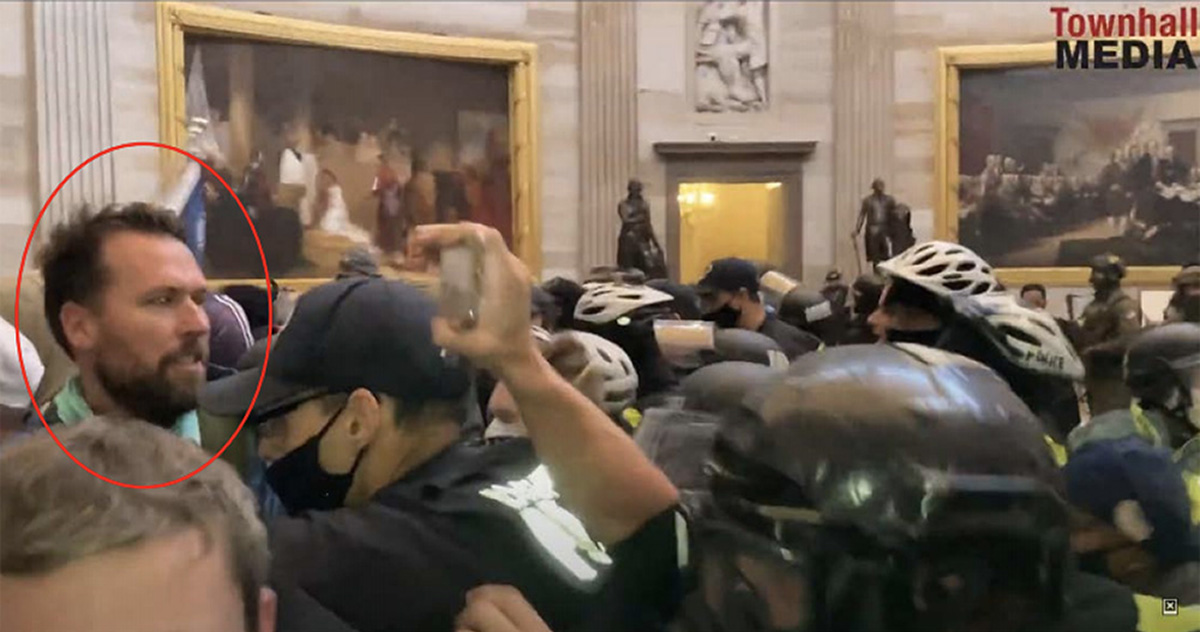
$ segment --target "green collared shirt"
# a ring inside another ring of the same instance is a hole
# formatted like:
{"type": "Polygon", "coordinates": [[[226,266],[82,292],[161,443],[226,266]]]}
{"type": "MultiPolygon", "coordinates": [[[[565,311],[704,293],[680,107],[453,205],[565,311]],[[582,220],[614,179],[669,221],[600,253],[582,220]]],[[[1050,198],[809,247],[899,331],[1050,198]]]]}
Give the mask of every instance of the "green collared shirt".
{"type": "MultiPolygon", "coordinates": [[[[77,376],[69,379],[59,393],[54,397],[53,402],[58,417],[65,426],[73,426],[92,416],[93,412],[83,396],[77,376]]],[[[201,440],[197,413],[193,410],[180,416],[172,428],[172,432],[178,436],[199,445],[201,440]]]]}

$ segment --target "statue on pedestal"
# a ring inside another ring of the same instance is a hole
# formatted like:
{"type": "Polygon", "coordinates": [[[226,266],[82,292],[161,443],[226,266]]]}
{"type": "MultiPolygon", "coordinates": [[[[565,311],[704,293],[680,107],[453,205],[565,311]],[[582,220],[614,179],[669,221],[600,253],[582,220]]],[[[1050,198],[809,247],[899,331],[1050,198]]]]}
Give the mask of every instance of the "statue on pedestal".
{"type": "Polygon", "coordinates": [[[664,254],[654,234],[650,218],[650,207],[642,196],[643,184],[635,179],[631,179],[628,184],[628,196],[618,204],[618,213],[622,223],[618,240],[617,265],[619,269],[638,269],[645,273],[646,279],[667,278],[668,274],[664,254]]]}
{"type": "Polygon", "coordinates": [[[895,214],[896,201],[885,193],[885,182],[877,177],[871,184],[872,193],[863,199],[852,238],[857,246],[857,238],[863,233],[863,243],[866,259],[873,265],[890,258],[893,254],[889,239],[889,221],[895,214]]]}

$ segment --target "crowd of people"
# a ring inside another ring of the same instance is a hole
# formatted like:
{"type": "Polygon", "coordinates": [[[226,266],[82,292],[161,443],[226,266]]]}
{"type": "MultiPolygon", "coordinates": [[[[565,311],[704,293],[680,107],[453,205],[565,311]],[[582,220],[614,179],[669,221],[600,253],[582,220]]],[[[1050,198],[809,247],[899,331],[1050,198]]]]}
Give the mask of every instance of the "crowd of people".
{"type": "Polygon", "coordinates": [[[1188,240],[1171,239],[1182,231],[1200,231],[1200,165],[1192,165],[1178,158],[1172,146],[1152,141],[1130,143],[1113,152],[1109,160],[1093,178],[1064,174],[1058,164],[1046,163],[1035,173],[1011,157],[998,154],[987,156],[984,170],[979,174],[960,177],[961,233],[964,241],[985,255],[1005,253],[1029,244],[1029,236],[1054,237],[1102,219],[1113,235],[1132,237],[1147,252],[1159,257],[1162,263],[1193,258],[1196,246],[1188,240]]]}
{"type": "Polygon", "coordinates": [[[79,215],[55,229],[39,260],[47,325],[78,371],[39,408],[28,401],[39,377],[37,354],[14,330],[0,337],[0,630],[375,632],[407,630],[498,632],[913,630],[1198,630],[1200,614],[1200,264],[1181,270],[1165,325],[1127,327],[1119,285],[1123,270],[1110,257],[1093,265],[1099,307],[1074,340],[1045,309],[1045,287],[1008,294],[984,259],[963,245],[920,242],[846,285],[835,271],[818,290],[743,258],[715,260],[695,286],[652,279],[635,270],[596,268],[581,282],[558,277],[536,286],[497,230],[468,223],[417,226],[408,246],[436,262],[441,249],[467,244],[480,255],[480,301],[470,322],[448,320],[430,294],[402,280],[382,278],[366,250],[347,256],[338,278],[262,314],[262,303],[289,301],[278,288],[210,292],[173,213],[133,203],[79,215]],[[1091,366],[1116,354],[1124,405],[1097,407],[1091,366]],[[221,419],[243,420],[246,454],[209,430],[221,419]]]}

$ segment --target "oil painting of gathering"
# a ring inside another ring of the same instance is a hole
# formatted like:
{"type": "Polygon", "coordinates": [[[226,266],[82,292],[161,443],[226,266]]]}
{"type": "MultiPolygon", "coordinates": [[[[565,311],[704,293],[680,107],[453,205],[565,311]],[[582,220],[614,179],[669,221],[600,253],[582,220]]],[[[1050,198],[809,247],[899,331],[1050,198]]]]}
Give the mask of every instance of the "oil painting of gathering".
{"type": "Polygon", "coordinates": [[[259,41],[253,42],[188,34],[185,49],[186,103],[190,148],[206,158],[238,196],[256,230],[262,249],[262,259],[244,215],[226,188],[206,174],[202,203],[183,212],[190,243],[211,278],[261,277],[264,258],[273,277],[312,278],[335,276],[339,262],[349,251],[368,251],[386,271],[421,271],[424,263],[406,251],[407,234],[417,225],[465,220],[496,226],[512,245],[513,210],[509,142],[509,78],[503,66],[259,41]]]}
{"type": "Polygon", "coordinates": [[[963,70],[960,81],[961,105],[958,174],[958,236],[962,242],[999,267],[1029,267],[1084,266],[1093,256],[1112,252],[1133,266],[1166,266],[1195,260],[1200,253],[1200,141],[1200,82],[1194,70],[1128,70],[1117,74],[1102,72],[1064,72],[1045,67],[963,70]]]}

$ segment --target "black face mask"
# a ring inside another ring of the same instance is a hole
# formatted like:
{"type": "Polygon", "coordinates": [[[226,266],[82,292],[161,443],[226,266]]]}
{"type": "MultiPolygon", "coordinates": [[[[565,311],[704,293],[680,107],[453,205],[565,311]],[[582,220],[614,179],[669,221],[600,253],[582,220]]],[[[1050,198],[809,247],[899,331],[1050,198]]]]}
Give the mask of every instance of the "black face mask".
{"type": "Polygon", "coordinates": [[[703,320],[712,322],[719,328],[726,329],[736,327],[741,315],[741,311],[734,308],[731,304],[727,303],[721,307],[707,313],[702,316],[703,320]]]}
{"type": "Polygon", "coordinates": [[[886,338],[888,343],[911,343],[929,347],[936,347],[943,333],[943,329],[939,328],[938,329],[916,330],[906,330],[888,329],[886,332],[886,338]]]}
{"type": "Polygon", "coordinates": [[[303,444],[274,462],[265,471],[267,481],[290,515],[295,515],[308,510],[325,511],[342,507],[362,457],[361,451],[350,471],[344,474],[330,474],[321,467],[319,460],[319,444],[343,409],[339,409],[318,433],[303,444]]]}

